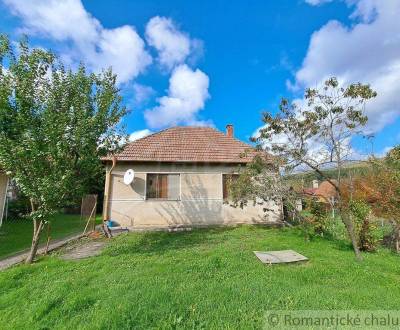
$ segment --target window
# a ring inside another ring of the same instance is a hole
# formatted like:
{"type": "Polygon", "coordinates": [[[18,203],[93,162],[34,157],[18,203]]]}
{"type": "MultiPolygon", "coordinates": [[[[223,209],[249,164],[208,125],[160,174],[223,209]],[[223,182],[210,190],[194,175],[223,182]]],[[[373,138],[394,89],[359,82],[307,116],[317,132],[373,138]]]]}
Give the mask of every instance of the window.
{"type": "Polygon", "coordinates": [[[236,181],[238,179],[239,175],[237,174],[223,174],[223,198],[224,200],[228,199],[229,195],[229,189],[230,185],[236,181]]]}
{"type": "Polygon", "coordinates": [[[180,174],[147,174],[146,189],[146,199],[153,199],[176,200],[180,200],[180,174]]]}

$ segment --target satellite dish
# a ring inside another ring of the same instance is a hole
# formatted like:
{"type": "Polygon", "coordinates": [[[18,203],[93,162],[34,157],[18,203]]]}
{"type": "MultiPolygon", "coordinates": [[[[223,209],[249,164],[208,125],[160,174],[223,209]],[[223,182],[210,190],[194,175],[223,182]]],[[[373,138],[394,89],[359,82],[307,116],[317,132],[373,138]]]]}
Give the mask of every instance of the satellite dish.
{"type": "Polygon", "coordinates": [[[124,184],[129,185],[134,181],[135,174],[134,171],[135,170],[129,169],[125,172],[123,182],[124,180],[124,184]]]}

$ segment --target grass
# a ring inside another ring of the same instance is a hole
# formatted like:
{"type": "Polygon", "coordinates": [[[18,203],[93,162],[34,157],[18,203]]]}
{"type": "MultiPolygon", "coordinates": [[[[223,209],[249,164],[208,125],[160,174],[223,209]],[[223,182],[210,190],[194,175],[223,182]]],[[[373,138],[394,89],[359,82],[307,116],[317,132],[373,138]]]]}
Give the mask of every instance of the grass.
{"type": "Polygon", "coordinates": [[[199,230],[177,233],[134,233],[122,235],[112,240],[100,256],[78,261],[63,261],[54,255],[45,257],[32,266],[22,265],[0,273],[0,323],[2,328],[57,329],[67,328],[92,329],[147,329],[226,328],[235,329],[262,328],[264,311],[271,309],[397,309],[400,304],[400,257],[384,249],[372,254],[364,254],[364,262],[357,263],[348,245],[318,238],[310,242],[305,242],[302,235],[295,229],[270,229],[259,227],[243,226],[234,228],[199,230]],[[287,265],[267,266],[260,263],[253,254],[252,250],[277,250],[293,249],[309,257],[309,263],[287,265]]]}
{"type": "MultiPolygon", "coordinates": [[[[0,259],[19,252],[29,248],[31,244],[33,228],[32,221],[25,219],[20,219],[16,220],[10,220],[3,223],[2,227],[0,227],[0,259]]],[[[82,232],[86,224],[84,220],[80,219],[80,215],[75,215],[57,214],[52,217],[51,222],[51,239],[59,239],[64,237],[82,232]]],[[[46,226],[41,236],[41,244],[47,241],[47,228],[46,226]]]]}

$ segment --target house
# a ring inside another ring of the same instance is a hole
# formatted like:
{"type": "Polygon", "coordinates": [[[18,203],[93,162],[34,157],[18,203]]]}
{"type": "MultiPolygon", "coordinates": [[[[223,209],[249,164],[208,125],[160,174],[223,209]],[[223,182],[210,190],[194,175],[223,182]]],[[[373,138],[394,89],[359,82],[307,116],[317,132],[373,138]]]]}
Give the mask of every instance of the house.
{"type": "Polygon", "coordinates": [[[281,206],[271,201],[268,206],[250,204],[242,209],[233,207],[225,202],[228,196],[227,181],[238,172],[240,166],[244,166],[251,161],[258,152],[249,145],[234,138],[232,125],[228,125],[226,134],[209,127],[173,127],[129,143],[115,158],[115,164],[112,163],[112,158],[105,158],[106,169],[105,201],[103,215],[104,220],[110,219],[120,224],[135,229],[147,229],[247,223],[278,223],[281,219],[281,206]],[[129,184],[124,184],[124,175],[128,169],[134,170],[134,181],[129,184]]]}
{"type": "MultiPolygon", "coordinates": [[[[320,202],[326,204],[333,206],[337,197],[337,193],[335,188],[330,182],[326,180],[322,182],[319,184],[318,180],[313,180],[312,184],[312,188],[305,188],[303,191],[305,195],[315,198],[320,202]]],[[[337,181],[333,179],[331,180],[333,183],[337,183],[337,181]]]]}
{"type": "Polygon", "coordinates": [[[6,201],[7,196],[8,178],[5,173],[4,173],[0,171],[0,226],[2,223],[4,212],[6,201]]]}
{"type": "MultiPolygon", "coordinates": [[[[333,218],[335,217],[335,209],[337,201],[337,192],[335,188],[329,180],[325,180],[319,184],[318,180],[313,180],[312,185],[314,186],[311,188],[307,188],[303,189],[303,195],[312,199],[324,205],[326,210],[330,210],[333,218]]],[[[334,184],[337,184],[337,180],[331,179],[334,184]]]]}

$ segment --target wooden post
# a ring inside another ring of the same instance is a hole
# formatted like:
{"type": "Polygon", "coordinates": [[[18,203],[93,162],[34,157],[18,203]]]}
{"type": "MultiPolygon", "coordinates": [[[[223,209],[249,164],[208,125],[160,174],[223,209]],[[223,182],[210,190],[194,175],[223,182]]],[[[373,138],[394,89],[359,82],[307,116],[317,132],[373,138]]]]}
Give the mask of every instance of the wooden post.
{"type": "Polygon", "coordinates": [[[96,209],[96,203],[94,207],[92,210],[88,219],[85,227],[83,232],[83,236],[85,234],[90,222],[92,216],[96,209]]]}
{"type": "Polygon", "coordinates": [[[47,256],[48,252],[49,245],[51,238],[50,234],[51,232],[51,224],[49,221],[47,224],[47,239],[45,253],[47,256]]]}
{"type": "Polygon", "coordinates": [[[97,194],[96,196],[96,201],[94,207],[94,213],[93,224],[92,229],[94,232],[96,224],[96,219],[97,203],[97,194]]]}
{"type": "Polygon", "coordinates": [[[113,170],[116,165],[117,159],[114,155],[112,161],[112,165],[110,169],[106,174],[105,187],[104,199],[103,212],[103,222],[107,220],[108,220],[109,208],[109,196],[111,185],[111,175],[113,170]]]}

